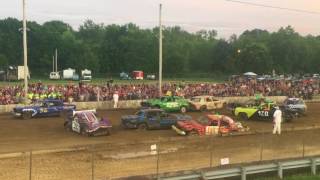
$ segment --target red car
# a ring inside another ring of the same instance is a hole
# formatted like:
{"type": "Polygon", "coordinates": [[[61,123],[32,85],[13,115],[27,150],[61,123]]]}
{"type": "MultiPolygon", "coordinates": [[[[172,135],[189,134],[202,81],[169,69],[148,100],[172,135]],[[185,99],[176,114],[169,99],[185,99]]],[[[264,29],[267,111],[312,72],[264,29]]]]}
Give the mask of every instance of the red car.
{"type": "Polygon", "coordinates": [[[185,121],[181,121],[177,122],[176,126],[172,126],[172,127],[178,134],[183,135],[211,135],[224,134],[228,134],[232,132],[240,132],[247,131],[250,129],[247,127],[243,127],[241,123],[240,122],[236,122],[231,118],[227,116],[223,115],[217,115],[210,114],[201,117],[197,120],[185,121]]]}

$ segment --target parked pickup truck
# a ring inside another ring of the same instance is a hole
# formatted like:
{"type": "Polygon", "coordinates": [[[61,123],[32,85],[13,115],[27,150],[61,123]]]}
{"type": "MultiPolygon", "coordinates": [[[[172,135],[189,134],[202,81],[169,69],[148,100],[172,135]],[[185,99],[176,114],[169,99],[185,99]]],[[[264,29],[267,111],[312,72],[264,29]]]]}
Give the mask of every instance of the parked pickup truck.
{"type": "Polygon", "coordinates": [[[58,116],[64,116],[69,112],[76,109],[76,106],[71,104],[64,104],[63,101],[59,100],[51,99],[47,99],[43,100],[40,100],[30,105],[26,106],[18,106],[14,108],[12,112],[14,116],[18,117],[22,117],[24,119],[29,119],[35,117],[39,117],[58,116]]]}

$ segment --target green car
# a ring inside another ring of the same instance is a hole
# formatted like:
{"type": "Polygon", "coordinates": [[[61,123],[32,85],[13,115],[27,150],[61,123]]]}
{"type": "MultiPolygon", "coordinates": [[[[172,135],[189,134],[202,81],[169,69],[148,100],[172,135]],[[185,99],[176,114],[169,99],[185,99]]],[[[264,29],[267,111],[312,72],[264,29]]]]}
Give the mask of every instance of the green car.
{"type": "Polygon", "coordinates": [[[187,112],[187,111],[189,108],[189,104],[188,100],[178,96],[163,96],[163,97],[155,99],[150,99],[141,103],[142,108],[143,107],[146,107],[159,108],[169,112],[175,111],[179,111],[183,113],[187,112]]]}
{"type": "Polygon", "coordinates": [[[243,120],[254,119],[272,120],[273,118],[273,112],[274,114],[276,104],[272,102],[265,102],[259,105],[250,105],[243,107],[236,107],[234,111],[234,115],[237,117],[238,117],[243,120]]]}

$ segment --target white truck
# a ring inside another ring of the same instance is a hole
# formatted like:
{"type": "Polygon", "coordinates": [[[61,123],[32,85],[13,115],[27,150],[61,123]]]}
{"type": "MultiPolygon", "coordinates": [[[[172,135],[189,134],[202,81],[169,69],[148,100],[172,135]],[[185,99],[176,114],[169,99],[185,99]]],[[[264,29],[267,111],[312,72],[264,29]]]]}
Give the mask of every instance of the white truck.
{"type": "Polygon", "coordinates": [[[60,73],[58,72],[51,72],[49,76],[49,79],[52,80],[58,80],[62,77],[60,77],[60,73]]]}
{"type": "Polygon", "coordinates": [[[92,79],[92,74],[91,70],[85,69],[81,71],[81,79],[84,81],[91,81],[92,79]]]}
{"type": "Polygon", "coordinates": [[[63,70],[63,76],[62,78],[66,80],[79,80],[79,76],[76,72],[76,70],[71,68],[70,68],[63,70]]]}

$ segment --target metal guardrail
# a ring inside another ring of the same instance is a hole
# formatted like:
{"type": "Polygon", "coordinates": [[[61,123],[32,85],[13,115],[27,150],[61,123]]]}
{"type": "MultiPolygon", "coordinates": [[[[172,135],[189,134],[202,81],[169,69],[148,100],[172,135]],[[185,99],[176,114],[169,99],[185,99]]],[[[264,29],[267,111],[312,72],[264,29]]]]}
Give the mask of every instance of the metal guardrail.
{"type": "Polygon", "coordinates": [[[260,165],[253,165],[238,167],[219,170],[208,171],[186,175],[177,176],[171,177],[162,177],[158,179],[163,180],[210,180],[223,178],[236,177],[241,177],[241,180],[246,180],[247,175],[263,173],[272,172],[277,172],[279,178],[283,180],[283,171],[286,170],[292,169],[305,168],[310,167],[311,169],[311,173],[316,176],[317,167],[320,163],[320,158],[305,158],[305,159],[285,161],[282,162],[280,161],[276,163],[268,163],[260,165]]]}

